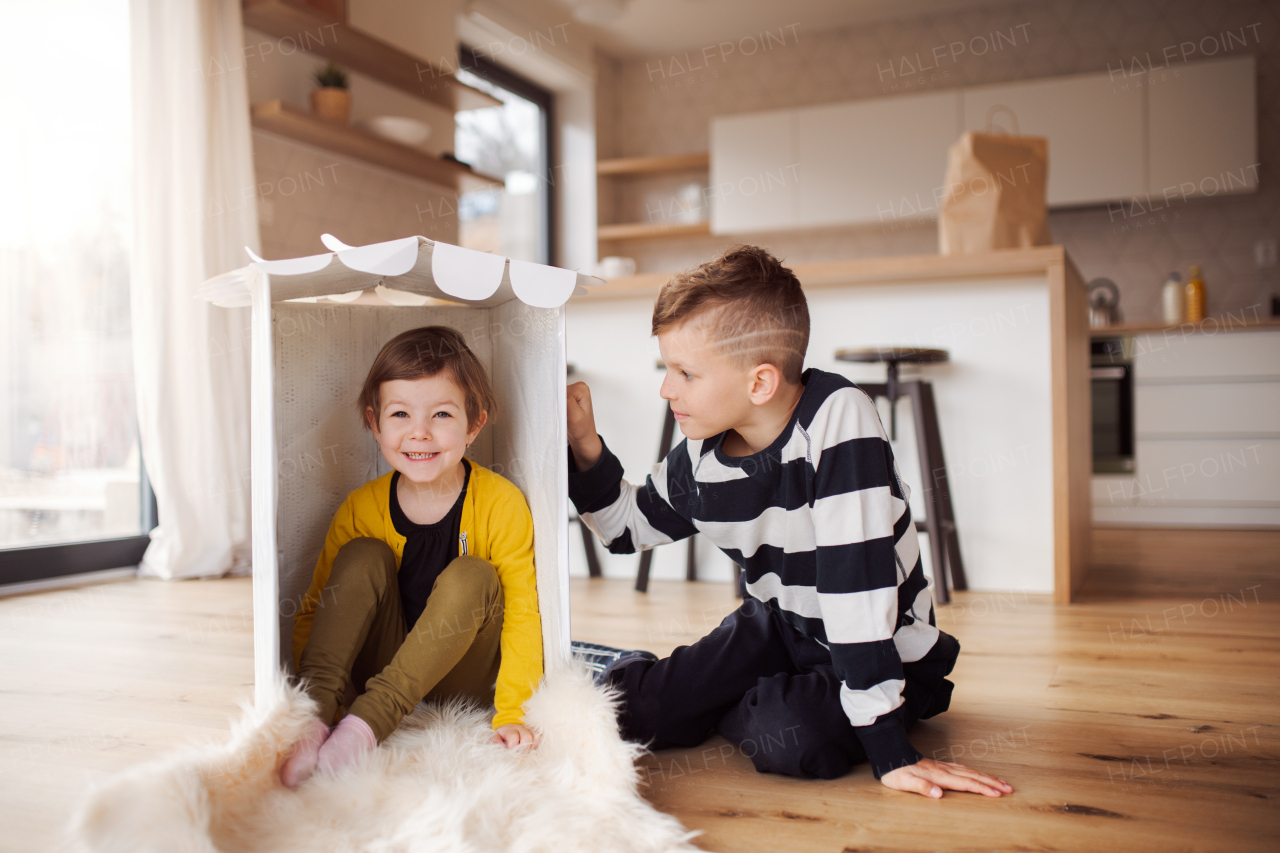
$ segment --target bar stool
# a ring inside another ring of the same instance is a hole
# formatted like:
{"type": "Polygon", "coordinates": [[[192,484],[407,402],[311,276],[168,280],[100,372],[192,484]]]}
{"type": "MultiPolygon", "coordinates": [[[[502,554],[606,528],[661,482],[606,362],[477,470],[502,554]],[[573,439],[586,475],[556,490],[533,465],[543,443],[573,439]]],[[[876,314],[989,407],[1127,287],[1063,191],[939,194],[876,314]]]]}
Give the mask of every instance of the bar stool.
{"type": "Polygon", "coordinates": [[[949,361],[947,350],[906,347],[875,347],[837,350],[836,357],[838,361],[861,363],[885,363],[887,376],[884,384],[857,384],[872,398],[885,397],[890,403],[890,439],[896,439],[896,401],[901,396],[910,397],[916,427],[917,449],[927,508],[927,518],[916,522],[916,529],[929,535],[932,567],[938,602],[944,604],[950,602],[950,589],[961,590],[968,589],[958,542],[958,536],[947,479],[936,409],[931,383],[921,379],[899,380],[898,364],[927,364],[949,361]]]}
{"type": "MultiPolygon", "coordinates": [[[[664,401],[664,418],[657,460],[660,464],[670,451],[673,441],[676,423],[674,414],[669,404],[664,401]]],[[[647,592],[652,558],[652,548],[641,552],[635,588],[638,592],[647,592]]],[[[697,581],[695,534],[687,539],[687,559],[686,580],[697,581]]],[[[666,365],[659,359],[656,363],[657,369],[665,371],[666,365]]]]}
{"type": "MultiPolygon", "coordinates": [[[[572,523],[576,522],[579,526],[583,541],[590,578],[601,578],[602,574],[598,555],[595,549],[595,537],[576,513],[568,520],[572,523]]],[[[576,372],[574,364],[568,364],[567,369],[567,376],[572,377],[576,372]]]]}

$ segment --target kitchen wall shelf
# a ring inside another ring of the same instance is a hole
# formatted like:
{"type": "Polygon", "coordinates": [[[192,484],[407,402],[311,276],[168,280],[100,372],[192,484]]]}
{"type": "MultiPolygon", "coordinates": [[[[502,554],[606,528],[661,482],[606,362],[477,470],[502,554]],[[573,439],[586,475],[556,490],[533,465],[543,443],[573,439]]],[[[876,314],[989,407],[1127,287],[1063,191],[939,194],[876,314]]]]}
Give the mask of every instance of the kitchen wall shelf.
{"type": "Polygon", "coordinates": [[[685,237],[706,236],[710,234],[710,224],[706,221],[695,223],[662,224],[658,223],[628,223],[604,225],[598,225],[597,236],[599,241],[614,240],[640,240],[685,237]]]}
{"type": "Polygon", "coordinates": [[[251,112],[252,125],[256,128],[418,178],[461,192],[503,186],[503,181],[474,172],[467,164],[443,158],[378,137],[345,124],[318,118],[275,100],[254,105],[251,112]]]}
{"type": "Polygon", "coordinates": [[[498,106],[502,103],[486,93],[462,83],[438,67],[296,0],[243,0],[243,25],[282,39],[292,38],[301,49],[311,52],[433,104],[454,112],[498,106]]]}
{"type": "Polygon", "coordinates": [[[676,155],[660,156],[626,157],[601,160],[597,161],[597,175],[614,176],[680,171],[709,168],[709,152],[704,151],[676,155]]]}

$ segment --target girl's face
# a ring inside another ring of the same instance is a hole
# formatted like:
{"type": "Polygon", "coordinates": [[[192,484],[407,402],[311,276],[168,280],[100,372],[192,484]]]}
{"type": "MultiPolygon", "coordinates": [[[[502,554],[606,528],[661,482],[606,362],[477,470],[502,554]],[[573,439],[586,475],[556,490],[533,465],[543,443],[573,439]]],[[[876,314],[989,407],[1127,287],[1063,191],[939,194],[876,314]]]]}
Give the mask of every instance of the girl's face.
{"type": "Polygon", "coordinates": [[[465,394],[447,370],[436,375],[412,380],[390,380],[380,385],[381,412],[375,412],[371,406],[365,412],[385,459],[404,477],[416,484],[430,484],[457,469],[468,446],[476,437],[487,419],[487,413],[482,413],[476,424],[468,424],[465,412],[465,394]]]}

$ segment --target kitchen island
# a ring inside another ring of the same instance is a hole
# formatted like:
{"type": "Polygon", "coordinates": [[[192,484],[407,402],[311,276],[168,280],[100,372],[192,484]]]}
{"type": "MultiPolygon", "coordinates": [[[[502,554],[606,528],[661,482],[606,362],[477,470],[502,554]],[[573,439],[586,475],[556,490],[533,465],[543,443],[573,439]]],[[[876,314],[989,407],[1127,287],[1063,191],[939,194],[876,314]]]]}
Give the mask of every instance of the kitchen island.
{"type": "MultiPolygon", "coordinates": [[[[948,363],[903,368],[903,379],[919,376],[933,382],[962,556],[971,590],[1053,593],[1057,601],[1069,602],[1088,570],[1090,527],[1090,392],[1086,290],[1081,277],[1061,246],[968,255],[893,257],[792,265],[809,300],[812,328],[806,366],[844,374],[856,382],[883,383],[884,366],[836,362],[837,349],[894,345],[948,349],[948,363]]],[[[665,404],[659,398],[658,342],[648,335],[653,298],[669,274],[620,278],[571,300],[568,307],[568,351],[579,378],[591,384],[601,434],[622,460],[630,480],[640,483],[655,459],[665,404]]],[[[912,490],[912,512],[919,520],[925,512],[909,401],[900,398],[895,452],[902,478],[912,490]]],[[[683,548],[659,548],[655,556],[654,577],[683,577],[683,548]]],[[[704,542],[699,550],[700,578],[727,578],[730,567],[704,542]]],[[[635,573],[635,559],[606,555],[606,573],[635,573]]],[[[926,571],[930,565],[927,536],[922,535],[926,571]]],[[[887,402],[880,400],[882,420],[888,421],[887,402]]]]}

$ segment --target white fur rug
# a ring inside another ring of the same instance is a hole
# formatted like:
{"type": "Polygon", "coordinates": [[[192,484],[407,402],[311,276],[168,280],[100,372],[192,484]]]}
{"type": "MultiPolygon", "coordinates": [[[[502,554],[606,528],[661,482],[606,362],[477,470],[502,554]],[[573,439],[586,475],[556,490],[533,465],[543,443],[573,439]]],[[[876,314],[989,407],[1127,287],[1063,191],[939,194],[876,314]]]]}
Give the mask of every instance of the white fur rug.
{"type": "Polygon", "coordinates": [[[574,670],[552,673],[526,706],[526,723],[541,735],[539,748],[517,752],[490,743],[489,712],[457,704],[420,706],[385,743],[360,763],[337,775],[315,775],[294,792],[281,786],[277,772],[314,704],[300,690],[283,685],[267,707],[246,709],[226,744],[191,748],[122,773],[92,791],[73,821],[74,845],[93,853],[296,853],[414,853],[418,851],[548,853],[612,851],[693,851],[690,834],[673,818],[656,811],[638,795],[634,760],[642,750],[618,736],[614,697],[593,685],[589,674],[574,670]]]}

